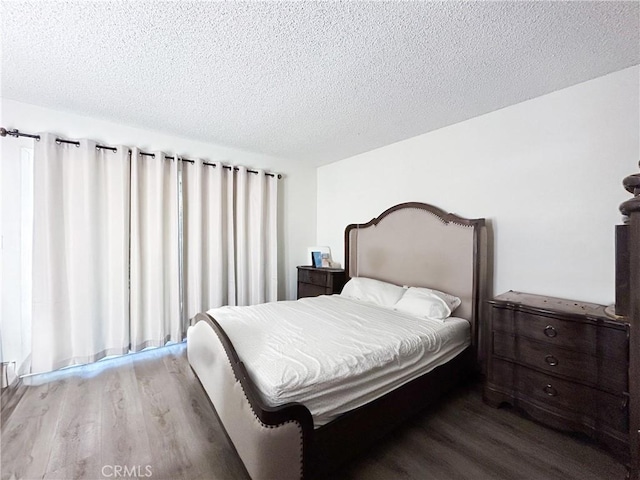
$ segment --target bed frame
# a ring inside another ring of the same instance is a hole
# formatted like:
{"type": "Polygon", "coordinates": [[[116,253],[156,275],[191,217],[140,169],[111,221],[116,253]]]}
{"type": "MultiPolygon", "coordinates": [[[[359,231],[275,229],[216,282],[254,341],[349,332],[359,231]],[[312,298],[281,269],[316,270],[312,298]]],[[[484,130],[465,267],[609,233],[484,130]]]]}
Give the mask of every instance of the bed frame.
{"type": "Polygon", "coordinates": [[[224,331],[215,319],[204,313],[196,315],[188,332],[188,358],[193,369],[207,393],[226,432],[252,479],[321,478],[369,447],[411,416],[435,401],[477,369],[481,355],[483,304],[486,297],[487,257],[487,232],[484,219],[466,219],[427,204],[412,202],[393,206],[366,224],[351,224],[345,229],[345,263],[347,277],[364,276],[402,285],[425,286],[448,292],[461,298],[462,303],[454,315],[468,319],[472,326],[472,344],[454,359],[415,379],[378,399],[342,415],[324,426],[314,429],[312,415],[303,404],[292,403],[273,408],[263,403],[245,367],[224,331]]]}

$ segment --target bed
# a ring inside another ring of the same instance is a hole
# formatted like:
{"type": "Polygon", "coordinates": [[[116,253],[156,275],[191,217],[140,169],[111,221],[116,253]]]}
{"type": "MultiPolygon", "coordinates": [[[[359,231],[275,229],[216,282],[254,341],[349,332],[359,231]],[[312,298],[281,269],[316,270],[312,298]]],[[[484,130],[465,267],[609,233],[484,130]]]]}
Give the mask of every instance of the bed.
{"type": "Polygon", "coordinates": [[[454,295],[462,301],[453,316],[446,319],[445,340],[432,340],[433,349],[443,353],[435,363],[427,361],[430,357],[411,341],[392,341],[404,355],[386,363],[395,366],[395,375],[379,384],[353,374],[370,350],[394,335],[384,328],[401,328],[411,335],[428,338],[435,326],[426,322],[418,322],[391,309],[383,310],[338,296],[329,296],[251,307],[238,307],[197,314],[188,332],[187,349],[190,364],[201,383],[250,477],[255,479],[321,478],[373,444],[401,423],[436,400],[478,368],[482,357],[483,304],[487,286],[487,232],[484,219],[466,219],[427,204],[412,202],[393,206],[366,224],[351,224],[345,228],[345,267],[347,278],[370,278],[401,286],[426,287],[454,295]],[[311,363],[326,355],[328,364],[347,365],[350,377],[339,382],[333,378],[315,374],[309,364],[296,368],[298,358],[288,364],[278,358],[287,356],[287,340],[309,356],[311,363]],[[333,316],[339,319],[342,311],[345,320],[336,322],[328,340],[299,346],[298,330],[329,330],[323,319],[333,316]],[[283,370],[275,375],[288,388],[275,387],[257,375],[257,368],[269,370],[280,363],[283,370]],[[298,396],[296,381],[301,374],[310,371],[312,388],[302,387],[310,397],[298,396]],[[348,396],[352,384],[366,385],[365,393],[356,398],[337,396],[343,388],[348,396]],[[342,340],[352,338],[357,345],[351,353],[352,344],[342,340]],[[260,353],[261,345],[271,352],[260,353]]]}

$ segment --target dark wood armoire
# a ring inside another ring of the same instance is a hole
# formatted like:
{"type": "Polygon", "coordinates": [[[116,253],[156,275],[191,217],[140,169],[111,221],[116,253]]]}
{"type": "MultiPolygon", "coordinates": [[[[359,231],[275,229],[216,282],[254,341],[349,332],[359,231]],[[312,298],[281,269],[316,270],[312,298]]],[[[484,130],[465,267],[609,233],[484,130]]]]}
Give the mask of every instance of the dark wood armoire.
{"type": "Polygon", "coordinates": [[[635,196],[620,205],[620,210],[623,215],[623,225],[619,225],[616,230],[616,314],[626,317],[630,325],[629,354],[629,414],[630,480],[640,480],[640,173],[635,173],[625,178],[623,182],[625,189],[635,196]]]}

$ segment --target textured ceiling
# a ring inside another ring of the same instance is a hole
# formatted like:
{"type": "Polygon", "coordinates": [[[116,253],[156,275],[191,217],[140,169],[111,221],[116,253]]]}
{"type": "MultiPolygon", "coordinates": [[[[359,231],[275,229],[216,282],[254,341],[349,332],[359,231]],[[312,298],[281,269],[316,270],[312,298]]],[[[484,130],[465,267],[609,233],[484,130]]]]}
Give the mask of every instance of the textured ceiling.
{"type": "Polygon", "coordinates": [[[451,124],[640,63],[639,2],[259,2],[2,2],[2,93],[3,97],[162,131],[220,144],[307,162],[314,165],[328,163],[451,124]]]}

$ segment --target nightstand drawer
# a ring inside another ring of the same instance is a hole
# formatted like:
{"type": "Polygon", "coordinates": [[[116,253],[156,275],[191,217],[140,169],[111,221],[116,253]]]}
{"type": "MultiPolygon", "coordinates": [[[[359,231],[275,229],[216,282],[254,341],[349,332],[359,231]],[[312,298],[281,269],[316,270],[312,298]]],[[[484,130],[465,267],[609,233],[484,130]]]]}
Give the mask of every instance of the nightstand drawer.
{"type": "Polygon", "coordinates": [[[316,268],[308,266],[298,266],[298,298],[311,297],[313,296],[339,294],[345,283],[345,270],[336,268],[316,268]]]}
{"type": "Polygon", "coordinates": [[[297,297],[298,299],[308,297],[313,297],[321,295],[330,294],[331,292],[326,287],[305,283],[298,283],[298,288],[297,297]]]}
{"type": "Polygon", "coordinates": [[[597,357],[588,354],[559,347],[547,342],[541,342],[524,337],[515,337],[510,334],[499,332],[493,332],[493,354],[515,361],[526,366],[530,366],[550,373],[564,376],[577,381],[585,382],[616,394],[621,394],[628,390],[626,363],[618,365],[613,364],[608,359],[606,362],[598,361],[597,357]]]}
{"type": "Polygon", "coordinates": [[[298,281],[302,283],[311,284],[320,286],[325,287],[329,286],[329,276],[326,271],[319,270],[315,270],[299,269],[298,274],[298,281]]]}
{"type": "Polygon", "coordinates": [[[502,360],[494,359],[492,377],[508,380],[514,390],[514,396],[523,400],[545,405],[560,410],[571,413],[578,417],[586,417],[590,419],[589,423],[597,424],[601,423],[619,431],[625,431],[628,427],[626,398],[622,396],[613,395],[581,384],[568,381],[502,360]]]}

